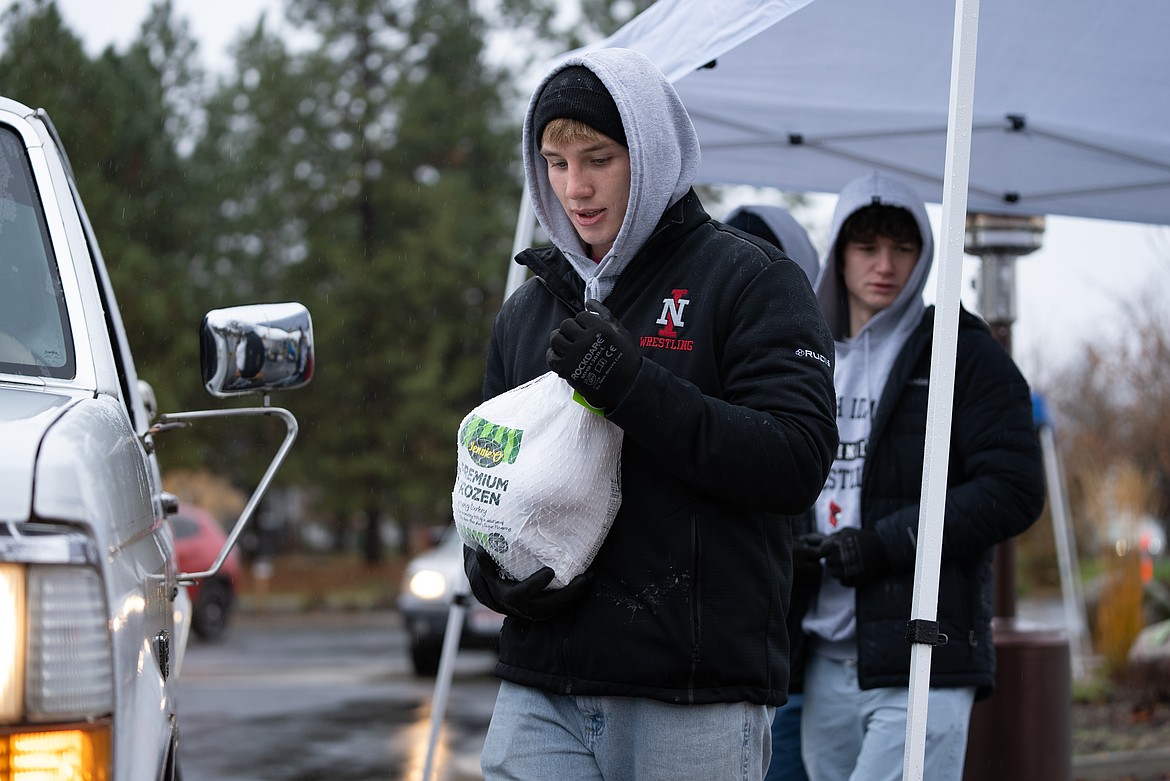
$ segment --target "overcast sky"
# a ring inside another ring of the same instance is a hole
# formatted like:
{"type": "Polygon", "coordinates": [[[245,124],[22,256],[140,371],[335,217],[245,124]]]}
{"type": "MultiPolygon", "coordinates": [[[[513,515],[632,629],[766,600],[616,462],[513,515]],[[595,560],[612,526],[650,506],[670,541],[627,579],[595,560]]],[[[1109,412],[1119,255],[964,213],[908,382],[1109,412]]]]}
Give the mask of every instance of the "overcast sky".
{"type": "MultiPolygon", "coordinates": [[[[1039,378],[1076,358],[1083,343],[1093,338],[1111,340],[1121,303],[1132,300],[1141,290],[1160,283],[1170,293],[1170,228],[1049,216],[1042,249],[1017,261],[1017,320],[1013,328],[1014,354],[1026,373],[1039,378]]],[[[211,70],[223,70],[229,65],[228,47],[235,38],[254,24],[265,10],[272,30],[289,29],[283,18],[283,0],[173,0],[178,15],[189,19],[205,65],[211,70]]],[[[68,25],[82,37],[92,55],[112,44],[119,50],[135,37],[150,5],[150,0],[56,0],[68,25]]],[[[807,219],[817,247],[822,247],[833,199],[827,196],[807,219]]],[[[964,282],[963,302],[977,310],[978,297],[964,282]]],[[[969,257],[964,261],[965,277],[974,276],[979,262],[969,257]]],[[[931,207],[931,215],[937,235],[939,209],[931,207]]],[[[929,282],[928,298],[934,299],[934,282],[929,282]]],[[[508,260],[501,257],[501,274],[508,260]]],[[[737,204],[727,203],[724,211],[737,204]]]]}

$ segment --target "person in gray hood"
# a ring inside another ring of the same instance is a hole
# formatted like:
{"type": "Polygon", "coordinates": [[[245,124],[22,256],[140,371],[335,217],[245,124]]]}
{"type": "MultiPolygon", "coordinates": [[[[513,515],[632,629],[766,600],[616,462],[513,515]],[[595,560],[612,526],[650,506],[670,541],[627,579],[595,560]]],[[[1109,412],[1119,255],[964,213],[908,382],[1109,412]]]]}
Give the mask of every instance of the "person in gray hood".
{"type": "MultiPolygon", "coordinates": [[[[754,205],[738,206],[723,219],[726,224],[773,243],[801,267],[812,284],[817,278],[820,266],[818,254],[805,229],[788,210],[780,206],[764,204],[754,205]]],[[[771,727],[772,757],[764,781],[809,781],[801,756],[800,731],[803,695],[790,690],[788,702],[776,710],[771,727]]],[[[809,557],[803,560],[794,558],[794,583],[806,582],[810,579],[807,575],[802,579],[798,569],[815,567],[815,577],[819,578],[819,558],[809,557]]],[[[791,610],[803,612],[800,602],[808,597],[809,589],[793,592],[791,610]]]]}
{"type": "Polygon", "coordinates": [[[773,243],[779,248],[803,270],[811,283],[815,282],[819,272],[820,264],[818,254],[806,230],[787,209],[780,206],[765,204],[752,204],[737,207],[723,219],[726,224],[773,243]]]}
{"type": "MultiPolygon", "coordinates": [[[[794,688],[803,688],[802,751],[812,781],[891,781],[902,778],[911,651],[905,639],[912,606],[918,518],[922,482],[934,310],[921,298],[933,258],[933,238],[922,199],[902,180],[876,172],[849,183],[840,194],[831,229],[831,242],[814,289],[836,345],[835,380],[840,440],[833,469],[815,505],[812,530],[797,537],[797,558],[822,558],[824,572],[793,589],[814,591],[794,642],[794,688]]],[[[1010,357],[978,317],[961,310],[938,606],[939,630],[950,640],[933,650],[924,777],[934,781],[961,780],[971,707],[976,697],[991,693],[995,660],[992,630],[992,547],[1025,529],[1039,516],[1044,500],[1043,470],[1028,385],[1010,357]]]]}
{"type": "Polygon", "coordinates": [[[590,567],[564,588],[547,589],[553,573],[547,568],[521,581],[507,579],[481,548],[464,548],[465,568],[476,598],[506,615],[496,673],[502,681],[481,758],[485,779],[761,779],[770,757],[769,721],[787,695],[789,647],[785,619],[790,599],[792,516],[808,511],[826,479],[837,441],[832,383],[833,342],[804,273],[773,246],[709,218],[691,187],[700,159],[695,131],[674,89],[646,57],[630,50],[606,49],[567,59],[548,74],[533,94],[524,123],[523,160],[534,209],[553,246],[525,250],[516,259],[534,273],[504,304],[493,326],[482,395],[488,399],[553,370],[623,431],[620,510],[590,567]]]}

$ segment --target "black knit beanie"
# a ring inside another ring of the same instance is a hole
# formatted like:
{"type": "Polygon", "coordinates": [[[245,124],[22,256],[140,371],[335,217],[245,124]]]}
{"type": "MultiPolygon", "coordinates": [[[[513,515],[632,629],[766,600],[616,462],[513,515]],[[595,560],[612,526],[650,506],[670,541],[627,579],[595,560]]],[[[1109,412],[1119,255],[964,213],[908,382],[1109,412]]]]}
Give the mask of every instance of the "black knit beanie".
{"type": "Polygon", "coordinates": [[[574,65],[562,69],[547,82],[537,101],[534,112],[535,138],[539,144],[546,126],[552,119],[565,118],[581,121],[599,132],[628,147],[626,136],[619,112],[611,94],[594,72],[584,66],[574,65]]]}

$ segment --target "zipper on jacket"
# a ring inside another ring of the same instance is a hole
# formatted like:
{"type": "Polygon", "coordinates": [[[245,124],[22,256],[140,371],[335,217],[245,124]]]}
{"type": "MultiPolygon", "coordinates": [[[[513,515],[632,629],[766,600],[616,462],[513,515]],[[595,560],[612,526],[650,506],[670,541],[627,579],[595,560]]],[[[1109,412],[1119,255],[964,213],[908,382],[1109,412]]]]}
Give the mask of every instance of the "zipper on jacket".
{"type": "Polygon", "coordinates": [[[699,569],[699,565],[701,558],[701,541],[697,514],[692,513],[691,518],[692,548],[692,603],[691,614],[693,643],[691,653],[691,659],[690,678],[688,686],[688,704],[694,704],[694,694],[698,665],[701,661],[701,581],[699,569]]]}
{"type": "Polygon", "coordinates": [[[565,672],[566,681],[563,694],[567,695],[571,695],[573,691],[573,679],[569,657],[569,651],[570,645],[569,640],[566,636],[562,641],[562,661],[564,665],[566,673],[565,672]]]}

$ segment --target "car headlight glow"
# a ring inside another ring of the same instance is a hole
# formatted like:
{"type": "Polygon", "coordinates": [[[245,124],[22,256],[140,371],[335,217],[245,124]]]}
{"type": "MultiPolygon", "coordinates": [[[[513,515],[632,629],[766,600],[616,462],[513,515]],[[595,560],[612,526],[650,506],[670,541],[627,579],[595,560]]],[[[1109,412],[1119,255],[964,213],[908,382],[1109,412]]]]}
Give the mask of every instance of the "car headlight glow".
{"type": "Polygon", "coordinates": [[[420,599],[435,600],[444,596],[447,587],[446,579],[442,573],[431,569],[422,569],[409,578],[408,587],[409,592],[420,599]]]}

